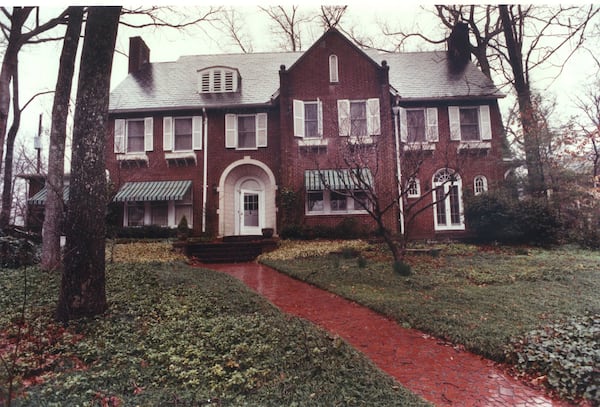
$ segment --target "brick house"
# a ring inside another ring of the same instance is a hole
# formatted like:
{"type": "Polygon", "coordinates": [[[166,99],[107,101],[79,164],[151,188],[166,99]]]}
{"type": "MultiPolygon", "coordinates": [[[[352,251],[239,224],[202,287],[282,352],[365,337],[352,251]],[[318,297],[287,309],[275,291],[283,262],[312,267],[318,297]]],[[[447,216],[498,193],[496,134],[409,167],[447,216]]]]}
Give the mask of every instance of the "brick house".
{"type": "Polygon", "coordinates": [[[219,236],[260,234],[262,228],[272,228],[277,232],[292,224],[335,226],[349,217],[372,229],[376,226],[364,207],[368,188],[382,196],[397,199],[399,174],[406,193],[402,208],[412,207],[419,215],[407,221],[396,207],[385,214],[384,221],[395,233],[410,225],[413,237],[432,238],[443,236],[459,237],[466,233],[463,215],[463,195],[495,188],[503,181],[505,169],[502,159],[503,132],[497,100],[504,95],[460,51],[460,41],[450,41],[448,51],[386,54],[361,50],[337,30],[331,28],[305,52],[263,53],[184,56],[173,62],[150,63],[150,51],[140,37],[130,38],[129,75],[111,92],[109,113],[110,123],[106,162],[114,193],[113,203],[122,226],[158,225],[175,227],[184,215],[196,234],[219,236]],[[348,160],[351,153],[364,155],[359,159],[348,160]],[[364,168],[354,165],[364,161],[364,168]]]}

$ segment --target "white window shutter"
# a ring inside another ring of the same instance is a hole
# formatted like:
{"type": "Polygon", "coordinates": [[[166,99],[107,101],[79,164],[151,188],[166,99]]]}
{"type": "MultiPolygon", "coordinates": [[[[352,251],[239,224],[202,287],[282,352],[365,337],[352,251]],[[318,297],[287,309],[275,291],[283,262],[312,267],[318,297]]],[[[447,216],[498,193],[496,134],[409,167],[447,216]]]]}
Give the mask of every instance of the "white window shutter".
{"type": "Polygon", "coordinates": [[[125,130],[126,120],[122,119],[115,119],[114,138],[114,153],[125,153],[125,130]]]}
{"type": "Polygon", "coordinates": [[[202,139],[203,125],[202,116],[192,116],[192,146],[193,150],[202,150],[202,139]]]}
{"type": "Polygon", "coordinates": [[[163,151],[172,151],[173,147],[173,121],[172,117],[163,117],[163,151]]]}
{"type": "Polygon", "coordinates": [[[402,142],[407,142],[408,140],[407,116],[407,112],[405,108],[400,107],[399,111],[400,129],[400,137],[402,142]]]}
{"type": "Polygon", "coordinates": [[[346,99],[344,100],[341,99],[337,101],[338,113],[338,118],[339,136],[350,136],[350,129],[351,125],[350,120],[350,101],[346,99]]]}
{"type": "Polygon", "coordinates": [[[258,113],[256,116],[256,127],[257,143],[257,147],[267,147],[267,121],[268,123],[267,113],[258,113]]]}
{"type": "Polygon", "coordinates": [[[438,112],[437,108],[426,108],[427,132],[427,141],[434,142],[439,142],[438,117],[438,112]]]}
{"type": "Polygon", "coordinates": [[[153,119],[152,117],[148,117],[144,119],[144,146],[145,151],[153,151],[153,119]]]}
{"type": "Polygon", "coordinates": [[[480,126],[480,130],[481,140],[491,140],[492,138],[491,120],[490,115],[490,110],[488,105],[481,105],[480,108],[479,114],[480,126]]]}
{"type": "Polygon", "coordinates": [[[237,116],[234,114],[225,114],[225,148],[237,148],[237,116]]]}
{"type": "Polygon", "coordinates": [[[318,99],[317,102],[317,121],[318,119],[317,125],[318,129],[317,130],[319,138],[323,136],[323,108],[322,101],[318,99]]]}
{"type": "Polygon", "coordinates": [[[368,99],[366,104],[367,114],[367,131],[368,135],[381,135],[380,116],[380,104],[378,98],[374,98],[372,99],[368,99]]]}
{"type": "Polygon", "coordinates": [[[305,122],[304,103],[303,101],[294,99],[293,102],[294,127],[294,136],[297,137],[301,137],[301,138],[305,137],[305,122]]]}
{"type": "Polygon", "coordinates": [[[449,106],[448,108],[449,116],[450,138],[455,141],[460,141],[461,137],[460,124],[460,112],[459,107],[455,106],[449,106]]]}

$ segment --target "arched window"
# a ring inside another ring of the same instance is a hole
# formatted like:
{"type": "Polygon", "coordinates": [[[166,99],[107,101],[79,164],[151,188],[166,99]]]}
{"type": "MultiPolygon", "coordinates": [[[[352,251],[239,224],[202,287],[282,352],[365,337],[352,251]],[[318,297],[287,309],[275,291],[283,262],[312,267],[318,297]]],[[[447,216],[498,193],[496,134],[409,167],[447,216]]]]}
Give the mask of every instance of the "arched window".
{"type": "Polygon", "coordinates": [[[436,230],[465,230],[462,199],[462,182],[459,174],[451,169],[445,168],[437,171],[433,176],[432,183],[434,190],[433,198],[434,200],[434,225],[436,230]]]}
{"type": "Polygon", "coordinates": [[[329,72],[330,82],[335,83],[339,82],[338,67],[338,57],[334,54],[333,54],[329,56],[329,72]]]}
{"type": "Polygon", "coordinates": [[[488,188],[487,179],[485,176],[479,175],[474,178],[474,193],[475,195],[479,195],[485,192],[487,192],[488,188]]]}

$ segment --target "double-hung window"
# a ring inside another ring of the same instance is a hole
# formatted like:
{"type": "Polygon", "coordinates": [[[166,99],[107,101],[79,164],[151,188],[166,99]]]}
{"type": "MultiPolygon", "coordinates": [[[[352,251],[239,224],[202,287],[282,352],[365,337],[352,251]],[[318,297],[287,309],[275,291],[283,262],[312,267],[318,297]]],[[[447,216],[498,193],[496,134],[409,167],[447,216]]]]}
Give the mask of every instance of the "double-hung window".
{"type": "Polygon", "coordinates": [[[173,154],[169,153],[169,156],[176,156],[176,153],[189,152],[202,149],[202,144],[203,120],[202,116],[182,117],[172,117],[168,116],[163,118],[163,150],[166,152],[173,152],[173,154]]]}
{"type": "Polygon", "coordinates": [[[118,154],[141,154],[147,151],[153,151],[153,117],[137,119],[116,119],[114,133],[114,152],[118,154]]]}
{"type": "Polygon", "coordinates": [[[469,106],[465,107],[451,106],[449,108],[450,135],[452,140],[469,143],[485,141],[491,140],[492,136],[489,105],[483,105],[481,106],[469,106]]]}
{"type": "Polygon", "coordinates": [[[400,133],[402,142],[409,144],[415,144],[422,145],[429,142],[434,143],[439,141],[438,118],[438,113],[437,108],[400,108],[400,133]]]}
{"type": "Polygon", "coordinates": [[[225,117],[225,134],[226,148],[233,148],[241,150],[250,150],[267,146],[267,113],[259,113],[257,114],[227,114],[225,117]]]}
{"type": "Polygon", "coordinates": [[[344,99],[338,100],[338,124],[340,136],[348,136],[358,140],[375,135],[379,135],[381,131],[380,122],[380,108],[379,99],[375,98],[364,100],[348,100],[344,99]]]}
{"type": "Polygon", "coordinates": [[[322,102],[319,100],[311,101],[293,100],[294,116],[294,136],[302,138],[309,138],[313,139],[322,137],[323,135],[322,102]]]}

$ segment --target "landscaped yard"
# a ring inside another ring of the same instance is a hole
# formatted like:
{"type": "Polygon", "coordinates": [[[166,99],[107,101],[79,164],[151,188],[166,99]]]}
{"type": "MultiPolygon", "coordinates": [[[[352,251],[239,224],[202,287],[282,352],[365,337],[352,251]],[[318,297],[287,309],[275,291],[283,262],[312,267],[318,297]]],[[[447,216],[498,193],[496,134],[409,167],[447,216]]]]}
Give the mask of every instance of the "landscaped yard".
{"type": "Polygon", "coordinates": [[[403,405],[427,405],[423,401],[405,390],[351,347],[304,321],[284,315],[267,302],[244,287],[242,283],[221,273],[186,266],[162,244],[151,245],[136,244],[117,247],[107,255],[116,261],[107,267],[107,291],[110,308],[106,315],[94,319],[78,321],[65,328],[53,324],[50,317],[58,295],[58,275],[40,273],[36,268],[11,270],[0,269],[0,351],[3,363],[0,367],[0,406],[6,397],[11,376],[18,396],[12,405],[83,406],[144,406],[257,405],[264,406],[403,405]],[[167,262],[152,262],[156,259],[167,259],[167,262]]]}
{"type": "Polygon", "coordinates": [[[284,242],[280,250],[263,256],[261,261],[290,275],[346,297],[396,319],[405,326],[417,328],[498,361],[507,361],[525,368],[534,368],[540,372],[538,382],[548,381],[563,397],[583,395],[597,402],[600,372],[600,253],[572,248],[553,249],[481,247],[466,245],[442,245],[441,255],[410,254],[406,260],[412,267],[412,276],[401,276],[393,271],[391,258],[381,246],[357,242],[336,242],[335,248],[324,242],[284,242]],[[512,342],[521,353],[510,352],[508,346],[512,342]]]}

